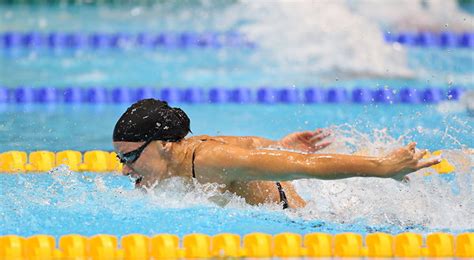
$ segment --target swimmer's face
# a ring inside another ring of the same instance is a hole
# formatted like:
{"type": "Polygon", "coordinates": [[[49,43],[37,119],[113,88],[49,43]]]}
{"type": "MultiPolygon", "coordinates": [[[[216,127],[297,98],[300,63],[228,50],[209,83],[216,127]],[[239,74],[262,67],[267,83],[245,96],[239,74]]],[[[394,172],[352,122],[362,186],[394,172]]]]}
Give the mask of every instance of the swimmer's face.
{"type": "MultiPolygon", "coordinates": [[[[153,141],[145,147],[137,159],[133,162],[124,164],[123,166],[122,173],[135,179],[135,187],[152,186],[158,179],[159,181],[161,173],[167,172],[167,164],[160,152],[160,143],[153,141]]],[[[117,153],[125,154],[138,149],[146,142],[113,142],[113,145],[117,153]]]]}

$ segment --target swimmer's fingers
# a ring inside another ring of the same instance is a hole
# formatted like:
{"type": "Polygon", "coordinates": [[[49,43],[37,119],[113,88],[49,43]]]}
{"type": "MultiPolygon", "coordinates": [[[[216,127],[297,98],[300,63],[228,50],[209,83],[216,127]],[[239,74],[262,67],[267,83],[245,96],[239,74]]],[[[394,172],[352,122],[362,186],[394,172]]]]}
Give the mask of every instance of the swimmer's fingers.
{"type": "Polygon", "coordinates": [[[418,161],[417,165],[416,166],[417,169],[421,169],[423,168],[430,167],[437,164],[441,162],[441,159],[437,158],[433,158],[423,161],[418,161]]]}
{"type": "Polygon", "coordinates": [[[428,151],[426,150],[416,151],[413,158],[417,161],[416,168],[419,169],[420,169],[432,166],[437,164],[441,162],[442,161],[438,158],[433,158],[421,161],[428,151]]]}
{"type": "Polygon", "coordinates": [[[416,142],[412,142],[410,143],[405,147],[409,150],[407,151],[409,151],[413,154],[415,154],[416,148],[416,142]]]}
{"type": "Polygon", "coordinates": [[[321,150],[325,148],[331,144],[333,142],[325,142],[321,143],[317,145],[314,146],[314,150],[316,151],[321,150]]]}
{"type": "Polygon", "coordinates": [[[313,131],[312,132],[313,135],[317,135],[322,133],[323,131],[323,129],[319,128],[318,128],[313,131]]]}
{"type": "Polygon", "coordinates": [[[314,136],[314,133],[311,131],[304,131],[302,132],[298,132],[293,134],[294,137],[298,140],[308,144],[309,146],[311,138],[315,137],[314,136]]]}
{"type": "Polygon", "coordinates": [[[427,154],[427,150],[425,149],[426,150],[422,150],[415,153],[414,158],[416,160],[420,160],[427,154]]]}
{"type": "Polygon", "coordinates": [[[312,143],[316,143],[319,142],[324,139],[331,135],[331,133],[329,132],[322,132],[320,133],[319,133],[313,136],[310,140],[312,143]]]}
{"type": "Polygon", "coordinates": [[[311,137],[311,132],[301,132],[297,137],[298,141],[299,141],[308,146],[312,146],[312,142],[310,141],[311,137]]]}
{"type": "Polygon", "coordinates": [[[297,132],[298,136],[310,139],[311,138],[314,136],[314,132],[312,131],[304,131],[300,132],[297,132]]]}

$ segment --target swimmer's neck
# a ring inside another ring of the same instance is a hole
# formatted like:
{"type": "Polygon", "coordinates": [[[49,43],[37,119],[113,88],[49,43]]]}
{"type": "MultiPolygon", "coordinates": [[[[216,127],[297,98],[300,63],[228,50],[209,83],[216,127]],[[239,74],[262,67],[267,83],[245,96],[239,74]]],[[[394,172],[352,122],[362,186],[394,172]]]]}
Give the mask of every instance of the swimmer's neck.
{"type": "Polygon", "coordinates": [[[195,136],[176,142],[161,142],[159,146],[159,152],[162,157],[166,159],[168,165],[168,169],[173,172],[173,176],[190,177],[191,170],[191,160],[195,145],[198,140],[199,142],[201,136],[195,136]]]}

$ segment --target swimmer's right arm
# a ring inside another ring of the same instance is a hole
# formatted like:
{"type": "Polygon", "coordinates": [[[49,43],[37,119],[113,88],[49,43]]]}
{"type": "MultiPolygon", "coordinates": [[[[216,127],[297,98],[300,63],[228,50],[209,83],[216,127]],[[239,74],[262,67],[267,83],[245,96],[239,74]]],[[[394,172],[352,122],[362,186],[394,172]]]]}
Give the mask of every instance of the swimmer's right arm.
{"type": "Polygon", "coordinates": [[[411,143],[406,147],[399,149],[384,157],[377,157],[335,154],[303,154],[285,151],[267,150],[245,149],[230,145],[218,145],[204,144],[197,154],[195,161],[195,169],[202,174],[212,174],[224,182],[229,183],[236,181],[265,180],[284,181],[307,178],[313,178],[330,180],[354,177],[375,177],[401,179],[408,173],[439,163],[438,159],[432,159],[420,162],[425,152],[421,151],[415,152],[415,143],[411,143]]]}

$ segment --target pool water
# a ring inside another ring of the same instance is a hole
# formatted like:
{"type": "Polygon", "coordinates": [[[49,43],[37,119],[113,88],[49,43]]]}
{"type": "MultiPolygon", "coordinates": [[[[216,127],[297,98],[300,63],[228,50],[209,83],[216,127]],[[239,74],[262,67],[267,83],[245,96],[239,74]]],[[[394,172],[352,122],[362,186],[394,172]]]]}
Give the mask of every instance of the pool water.
{"type": "MultiPolygon", "coordinates": [[[[474,123],[460,103],[448,101],[443,103],[431,105],[403,105],[373,104],[369,105],[349,104],[340,105],[334,104],[318,104],[268,105],[248,104],[244,105],[230,104],[215,105],[211,104],[170,104],[181,107],[191,117],[191,129],[194,135],[206,134],[213,135],[257,135],[276,140],[294,131],[312,130],[318,128],[350,128],[348,135],[362,140],[357,145],[366,146],[380,141],[382,146],[395,142],[400,138],[399,144],[415,139],[419,147],[432,150],[449,149],[465,149],[474,147],[474,141],[471,135],[474,127],[474,123]],[[374,134],[384,130],[386,137],[379,137],[374,134]]],[[[49,105],[31,104],[20,106],[11,105],[0,107],[1,115],[0,122],[3,133],[0,137],[2,144],[0,151],[17,150],[31,151],[45,149],[57,151],[67,148],[83,151],[96,149],[112,150],[111,138],[112,130],[117,120],[129,105],[115,105],[111,104],[95,105],[80,105],[55,104],[49,105]],[[21,134],[15,131],[22,128],[21,134]]]]}
{"type": "MultiPolygon", "coordinates": [[[[198,232],[212,235],[225,232],[244,234],[257,231],[275,234],[286,231],[303,234],[314,232],[355,232],[363,234],[378,231],[395,234],[406,231],[425,233],[436,231],[457,233],[474,230],[473,159],[472,153],[474,121],[460,101],[426,105],[386,104],[335,104],[247,105],[176,104],[189,114],[193,135],[257,135],[277,140],[291,132],[319,128],[329,129],[333,143],[322,153],[360,153],[379,156],[414,139],[420,148],[444,151],[442,156],[457,168],[454,173],[439,175],[428,169],[411,174],[409,184],[377,178],[354,178],[336,181],[300,180],[294,182],[298,191],[309,203],[306,208],[295,210],[282,210],[280,205],[270,204],[251,206],[235,195],[218,193],[216,185],[192,183],[176,178],[165,181],[147,192],[134,190],[131,180],[117,173],[104,174],[71,172],[63,165],[48,173],[0,174],[0,234],[15,234],[26,236],[41,233],[57,236],[76,233],[88,236],[100,233],[116,235],[170,233],[181,235],[198,232]]],[[[211,6],[197,0],[194,5],[163,4],[152,7],[122,7],[0,6],[0,31],[75,31],[79,32],[202,31],[242,31],[256,44],[255,48],[184,49],[70,50],[0,50],[0,85],[14,88],[20,86],[84,87],[95,86],[113,87],[120,86],[182,87],[197,86],[205,88],[308,86],[355,88],[361,86],[372,89],[388,86],[392,88],[436,86],[445,89],[453,86],[474,89],[474,52],[470,49],[431,49],[411,48],[383,43],[383,29],[405,29],[397,17],[388,17],[385,23],[380,22],[373,11],[340,0],[328,5],[276,3],[267,5],[230,1],[211,6]],[[328,25],[334,23],[334,14],[341,22],[330,31],[328,25]],[[287,18],[285,23],[279,21],[282,14],[287,18]]],[[[128,105],[54,104],[0,104],[0,152],[12,150],[31,151],[42,150],[59,151],[69,149],[84,151],[96,149],[111,151],[111,132],[117,119],[128,105]]],[[[472,15],[456,10],[446,10],[463,19],[448,21],[453,30],[464,30],[472,24],[472,15]]],[[[425,14],[411,3],[409,11],[427,15],[439,29],[447,23],[434,13],[425,14]]],[[[394,6],[388,6],[378,10],[383,13],[394,6]]],[[[393,13],[403,13],[399,8],[393,13]]]]}
{"type": "MultiPolygon", "coordinates": [[[[167,232],[182,235],[194,232],[213,234],[228,232],[243,234],[258,231],[274,234],[286,231],[299,233],[320,232],[336,233],[350,231],[361,233],[380,231],[396,234],[405,231],[427,232],[438,231],[460,232],[472,230],[473,196],[472,157],[466,149],[473,146],[471,135],[474,122],[455,102],[437,105],[385,105],[381,110],[380,106],[338,105],[227,105],[217,107],[213,105],[187,105],[181,106],[191,115],[193,134],[238,135],[258,135],[277,139],[293,131],[318,128],[330,128],[334,142],[325,152],[344,153],[363,152],[373,155],[382,155],[385,151],[416,139],[420,148],[445,150],[444,157],[457,168],[456,174],[423,176],[430,170],[424,170],[410,175],[411,183],[406,185],[390,180],[356,178],[336,181],[302,180],[295,182],[299,192],[310,202],[306,208],[294,211],[285,211],[278,205],[249,206],[240,198],[227,194],[219,194],[214,185],[190,185],[179,179],[174,179],[145,194],[134,189],[131,180],[118,174],[75,173],[62,166],[47,174],[1,174],[1,232],[28,236],[39,232],[58,236],[69,233],[89,235],[100,233],[111,233],[118,236],[130,233],[153,234],[167,232]],[[224,207],[215,201],[225,201],[224,207]]],[[[52,108],[42,104],[29,107],[6,107],[1,114],[10,120],[2,120],[4,150],[21,150],[32,151],[42,149],[58,151],[68,148],[82,151],[96,149],[111,150],[111,129],[125,106],[107,105],[101,107],[84,105],[78,106],[58,105],[52,108]],[[20,135],[15,129],[23,129],[20,135]]]]}

